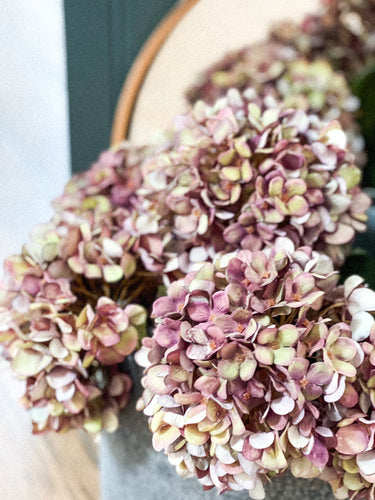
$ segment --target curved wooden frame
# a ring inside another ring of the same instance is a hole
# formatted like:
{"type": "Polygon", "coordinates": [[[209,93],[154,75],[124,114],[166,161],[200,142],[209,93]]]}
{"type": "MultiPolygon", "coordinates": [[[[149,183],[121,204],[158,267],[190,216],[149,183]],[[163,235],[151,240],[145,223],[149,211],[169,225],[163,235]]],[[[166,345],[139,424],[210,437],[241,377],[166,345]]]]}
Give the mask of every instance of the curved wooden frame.
{"type": "Polygon", "coordinates": [[[165,18],[161,22],[151,34],[135,60],[127,77],[123,86],[116,106],[111,134],[111,145],[124,141],[128,135],[131,118],[138,95],[140,89],[147,74],[159,51],[170,34],[182,18],[197,4],[199,0],[186,0],[181,3],[177,4],[165,18]]]}

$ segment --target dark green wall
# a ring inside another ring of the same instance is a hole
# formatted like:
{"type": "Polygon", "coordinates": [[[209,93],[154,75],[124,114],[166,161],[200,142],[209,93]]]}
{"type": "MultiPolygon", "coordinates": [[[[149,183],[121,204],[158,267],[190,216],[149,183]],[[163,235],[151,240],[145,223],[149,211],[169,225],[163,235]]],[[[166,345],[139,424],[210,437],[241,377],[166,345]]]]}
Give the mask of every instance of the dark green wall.
{"type": "Polygon", "coordinates": [[[100,151],[108,147],[114,110],[125,77],[142,45],[153,29],[167,12],[176,2],[176,0],[64,0],[65,16],[70,127],[72,171],[76,172],[84,170],[95,160],[100,151]]]}

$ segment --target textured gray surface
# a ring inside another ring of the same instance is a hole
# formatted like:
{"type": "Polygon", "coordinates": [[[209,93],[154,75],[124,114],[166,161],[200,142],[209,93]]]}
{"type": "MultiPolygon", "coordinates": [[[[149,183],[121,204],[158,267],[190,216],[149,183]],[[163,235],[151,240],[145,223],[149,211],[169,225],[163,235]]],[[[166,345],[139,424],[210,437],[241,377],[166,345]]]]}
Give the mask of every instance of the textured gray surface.
{"type": "MultiPolygon", "coordinates": [[[[116,433],[103,435],[101,443],[101,452],[100,457],[102,500],[163,500],[167,498],[174,500],[213,500],[219,498],[216,490],[204,492],[200,484],[194,479],[183,480],[176,474],[174,466],[170,465],[165,455],[154,451],[151,442],[151,434],[148,428],[146,417],[134,409],[135,402],[142,390],[138,382],[128,408],[121,414],[121,427],[116,433]]],[[[330,486],[319,480],[302,480],[286,475],[267,486],[267,500],[334,500],[330,486]]],[[[246,491],[226,493],[220,497],[224,500],[244,500],[249,498],[246,491]]],[[[138,372],[137,381],[141,377],[138,372]]]]}

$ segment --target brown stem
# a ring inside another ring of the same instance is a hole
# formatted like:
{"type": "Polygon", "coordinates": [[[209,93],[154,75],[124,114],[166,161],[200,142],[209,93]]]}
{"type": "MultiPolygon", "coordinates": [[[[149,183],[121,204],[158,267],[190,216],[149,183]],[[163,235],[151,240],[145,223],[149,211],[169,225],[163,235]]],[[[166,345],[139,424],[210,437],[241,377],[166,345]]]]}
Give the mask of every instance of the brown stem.
{"type": "Polygon", "coordinates": [[[98,299],[97,298],[97,294],[95,294],[86,289],[81,286],[76,286],[72,285],[72,291],[73,291],[75,295],[83,295],[94,300],[98,299]]]}
{"type": "Polygon", "coordinates": [[[106,297],[112,298],[111,296],[111,292],[110,285],[108,283],[104,282],[103,285],[104,293],[106,297]]]}
{"type": "Polygon", "coordinates": [[[127,299],[128,304],[129,303],[132,303],[145,289],[146,288],[146,284],[143,282],[142,282],[139,287],[138,287],[131,293],[127,299]]]}
{"type": "Polygon", "coordinates": [[[320,313],[320,317],[321,315],[322,317],[329,311],[333,309],[341,307],[345,305],[344,302],[342,302],[338,303],[332,304],[325,309],[320,313]]]}

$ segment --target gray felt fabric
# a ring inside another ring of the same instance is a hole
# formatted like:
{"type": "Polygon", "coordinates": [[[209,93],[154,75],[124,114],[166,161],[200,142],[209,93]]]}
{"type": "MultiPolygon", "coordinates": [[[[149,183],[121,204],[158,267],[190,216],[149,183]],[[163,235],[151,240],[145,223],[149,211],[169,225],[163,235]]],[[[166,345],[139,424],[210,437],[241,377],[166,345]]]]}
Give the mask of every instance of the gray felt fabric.
{"type": "MultiPolygon", "coordinates": [[[[163,500],[167,498],[171,500],[212,500],[220,498],[224,500],[244,500],[249,498],[246,491],[224,493],[219,498],[216,490],[204,491],[196,479],[182,479],[176,474],[175,469],[168,461],[164,454],[153,450],[150,431],[148,430],[147,417],[135,410],[135,404],[142,391],[139,381],[141,376],[141,370],[133,367],[133,373],[137,381],[131,401],[125,411],[121,413],[120,428],[115,434],[106,434],[102,436],[100,458],[102,500],[163,500]]],[[[285,475],[266,487],[267,500],[335,500],[329,485],[319,480],[295,479],[289,475],[285,475]]]]}

